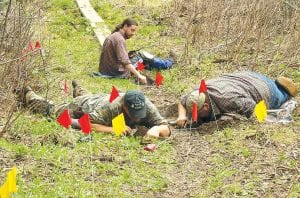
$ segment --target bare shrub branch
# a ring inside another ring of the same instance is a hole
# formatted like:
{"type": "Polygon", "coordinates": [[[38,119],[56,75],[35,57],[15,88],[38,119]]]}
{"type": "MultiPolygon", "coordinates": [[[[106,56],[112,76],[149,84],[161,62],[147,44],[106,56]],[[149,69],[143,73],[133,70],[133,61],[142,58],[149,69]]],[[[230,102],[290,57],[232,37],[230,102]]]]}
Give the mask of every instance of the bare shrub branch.
{"type": "Polygon", "coordinates": [[[0,12],[5,14],[0,16],[0,97],[0,124],[4,125],[2,131],[0,131],[0,136],[9,129],[11,125],[23,111],[17,111],[22,103],[23,88],[29,84],[40,84],[41,80],[44,76],[46,64],[41,48],[35,47],[35,42],[39,40],[37,38],[40,36],[36,34],[33,29],[34,25],[41,20],[40,13],[41,1],[39,0],[34,2],[11,0],[1,4],[0,12]]]}
{"type": "Polygon", "coordinates": [[[279,62],[285,62],[289,65],[291,65],[299,60],[299,50],[300,45],[299,41],[300,29],[300,1],[294,0],[286,0],[282,1],[274,0],[258,0],[254,1],[250,0],[237,0],[220,1],[222,0],[210,1],[194,0],[190,1],[174,0],[173,5],[166,8],[169,12],[164,12],[163,17],[169,21],[173,31],[169,31],[175,35],[184,37],[187,41],[186,48],[191,45],[197,49],[200,53],[217,53],[222,57],[234,60],[245,61],[245,63],[254,62],[258,62],[262,64],[275,64],[279,62]]]}

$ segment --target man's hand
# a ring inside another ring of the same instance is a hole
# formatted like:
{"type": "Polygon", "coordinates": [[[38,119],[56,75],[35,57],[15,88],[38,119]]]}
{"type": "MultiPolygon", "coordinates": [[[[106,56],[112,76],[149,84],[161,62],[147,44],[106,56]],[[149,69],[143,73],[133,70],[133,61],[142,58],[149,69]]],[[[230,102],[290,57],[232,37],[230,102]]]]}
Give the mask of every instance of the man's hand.
{"type": "Polygon", "coordinates": [[[157,126],[155,126],[153,127],[147,131],[146,135],[148,136],[155,137],[159,137],[160,133],[160,131],[159,131],[157,126]]]}
{"type": "Polygon", "coordinates": [[[147,82],[146,77],[138,72],[134,67],[132,64],[129,64],[124,67],[137,77],[142,84],[146,84],[147,82]]]}
{"type": "Polygon", "coordinates": [[[142,85],[143,84],[147,84],[147,81],[146,76],[140,74],[139,73],[138,78],[142,85]]]}
{"type": "Polygon", "coordinates": [[[124,132],[125,135],[129,135],[133,133],[133,129],[132,129],[128,126],[126,124],[126,130],[124,132]]]}
{"type": "Polygon", "coordinates": [[[176,125],[181,128],[185,126],[187,122],[187,117],[178,117],[176,121],[176,125]]]}

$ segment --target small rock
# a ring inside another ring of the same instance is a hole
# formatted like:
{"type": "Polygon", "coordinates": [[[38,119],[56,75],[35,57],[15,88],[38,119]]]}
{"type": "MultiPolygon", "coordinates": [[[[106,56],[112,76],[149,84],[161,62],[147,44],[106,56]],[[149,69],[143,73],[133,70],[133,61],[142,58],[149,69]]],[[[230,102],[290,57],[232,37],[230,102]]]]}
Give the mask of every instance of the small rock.
{"type": "Polygon", "coordinates": [[[149,144],[145,146],[144,149],[144,150],[149,151],[153,151],[157,148],[159,148],[154,144],[149,144]]]}

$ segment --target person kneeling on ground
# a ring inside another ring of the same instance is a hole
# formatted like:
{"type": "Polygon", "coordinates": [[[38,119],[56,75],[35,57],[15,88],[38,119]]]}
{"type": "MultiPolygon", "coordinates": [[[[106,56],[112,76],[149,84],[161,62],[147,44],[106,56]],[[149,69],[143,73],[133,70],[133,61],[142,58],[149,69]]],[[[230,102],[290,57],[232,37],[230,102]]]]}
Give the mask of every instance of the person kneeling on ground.
{"type": "Polygon", "coordinates": [[[176,121],[177,126],[184,127],[191,116],[193,103],[197,104],[197,125],[218,119],[223,115],[229,114],[239,114],[248,118],[253,114],[256,104],[262,100],[264,100],[268,109],[277,109],[291,97],[297,96],[297,86],[290,79],[283,77],[279,77],[274,81],[261,74],[253,72],[244,71],[236,73],[223,75],[217,78],[206,81],[207,89],[206,93],[199,93],[198,88],[186,95],[182,96],[178,106],[178,117],[176,121]]]}
{"type": "MultiPolygon", "coordinates": [[[[130,58],[126,46],[125,40],[130,38],[135,35],[138,30],[138,23],[133,19],[127,18],[120,25],[116,26],[115,30],[107,37],[103,44],[102,51],[100,56],[99,71],[102,75],[108,76],[119,77],[129,77],[130,73],[134,74],[140,81],[142,83],[146,84],[146,77],[138,72],[136,69],[138,61],[144,57],[148,61],[148,65],[150,68],[163,69],[167,69],[171,68],[174,63],[175,53],[173,52],[169,53],[172,58],[167,59],[153,58],[145,57],[145,52],[143,57],[139,56],[137,59],[136,53],[130,53],[130,58]]],[[[146,60],[143,61],[146,62],[146,60]]]]}
{"type": "Polygon", "coordinates": [[[25,99],[26,105],[32,109],[30,110],[41,112],[47,110],[49,114],[49,109],[53,109],[56,116],[58,116],[66,109],[68,109],[72,118],[72,127],[79,127],[78,120],[84,113],[89,113],[92,128],[97,132],[114,133],[112,126],[112,119],[121,113],[124,113],[124,115],[126,126],[125,134],[131,134],[136,126],[143,126],[150,128],[146,134],[147,136],[160,137],[165,137],[170,136],[171,132],[167,122],[160,114],[152,102],[144,96],[144,93],[138,90],[130,90],[125,93],[120,93],[120,96],[111,103],[109,101],[110,94],[92,95],[87,91],[76,81],[72,81],[74,101],[68,104],[64,103],[56,106],[52,103],[39,96],[29,87],[25,87],[25,99]],[[42,110],[36,108],[44,108],[42,110]],[[53,107],[49,108],[49,105],[53,107]]]}

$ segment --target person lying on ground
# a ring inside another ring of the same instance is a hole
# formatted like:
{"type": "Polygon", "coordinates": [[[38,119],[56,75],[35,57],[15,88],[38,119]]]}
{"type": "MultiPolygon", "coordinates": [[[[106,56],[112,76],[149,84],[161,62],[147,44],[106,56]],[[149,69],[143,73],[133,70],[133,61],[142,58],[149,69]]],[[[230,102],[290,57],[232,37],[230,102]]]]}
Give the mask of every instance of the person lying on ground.
{"type": "Polygon", "coordinates": [[[147,136],[160,137],[170,136],[171,132],[167,122],[160,114],[154,104],[149,99],[144,96],[144,93],[138,90],[130,90],[125,93],[121,93],[111,104],[109,101],[110,95],[108,94],[92,95],[86,90],[76,81],[72,81],[74,101],[68,104],[64,103],[56,106],[54,104],[38,95],[29,87],[25,87],[25,105],[35,112],[41,112],[54,113],[57,117],[66,109],[68,109],[72,118],[72,125],[75,127],[79,127],[78,120],[83,114],[88,113],[90,118],[92,128],[97,132],[114,133],[112,126],[112,121],[118,114],[124,113],[124,115],[126,126],[125,134],[131,134],[136,126],[144,126],[150,129],[146,133],[147,136]]]}
{"type": "Polygon", "coordinates": [[[176,121],[177,126],[184,127],[191,116],[193,103],[197,104],[197,125],[218,119],[225,114],[236,114],[244,116],[248,118],[253,114],[256,104],[262,100],[264,100],[268,109],[277,109],[291,97],[297,96],[297,86],[292,81],[292,80],[285,77],[278,77],[275,81],[259,73],[246,71],[223,75],[217,78],[206,81],[207,89],[206,93],[199,93],[198,88],[194,90],[186,95],[182,96],[178,105],[178,117],[176,121]]]}
{"type": "MultiPolygon", "coordinates": [[[[172,67],[174,60],[170,58],[171,59],[150,58],[152,57],[147,56],[147,53],[143,53],[144,57],[140,56],[136,59],[135,53],[130,53],[131,59],[126,48],[126,44],[125,40],[130,38],[136,34],[138,30],[138,23],[133,19],[127,18],[120,25],[116,26],[115,30],[105,39],[100,57],[99,71],[102,75],[120,77],[129,77],[130,74],[134,74],[140,81],[142,83],[146,84],[146,77],[138,72],[136,69],[138,61],[143,58],[148,59],[149,65],[152,68],[163,69],[167,69],[172,67]]],[[[170,54],[175,58],[174,52],[170,54]]]]}

